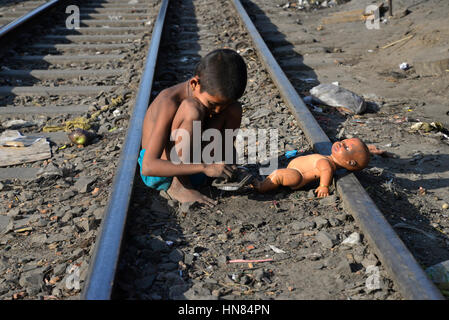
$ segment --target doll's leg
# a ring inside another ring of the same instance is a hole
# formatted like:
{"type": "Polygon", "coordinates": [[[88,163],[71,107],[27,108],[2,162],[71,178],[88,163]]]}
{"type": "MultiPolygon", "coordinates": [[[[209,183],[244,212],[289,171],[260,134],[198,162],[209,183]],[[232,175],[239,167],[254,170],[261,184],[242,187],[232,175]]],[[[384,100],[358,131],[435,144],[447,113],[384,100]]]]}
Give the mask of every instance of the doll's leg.
{"type": "Polygon", "coordinates": [[[281,186],[285,186],[289,187],[293,189],[297,189],[300,185],[303,178],[300,172],[294,169],[290,169],[280,169],[276,170],[272,173],[262,182],[257,181],[253,185],[256,190],[262,193],[274,190],[281,186]]]}

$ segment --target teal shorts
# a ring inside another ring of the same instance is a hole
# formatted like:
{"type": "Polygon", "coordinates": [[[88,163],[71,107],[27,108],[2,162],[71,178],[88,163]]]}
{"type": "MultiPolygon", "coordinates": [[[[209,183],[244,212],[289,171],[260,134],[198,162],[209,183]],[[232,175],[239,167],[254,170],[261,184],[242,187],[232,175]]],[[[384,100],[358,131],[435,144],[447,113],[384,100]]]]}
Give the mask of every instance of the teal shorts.
{"type": "MultiPolygon", "coordinates": [[[[140,175],[144,184],[151,188],[158,190],[168,190],[172,182],[173,177],[162,177],[146,176],[142,174],[142,163],[145,151],[145,149],[142,149],[139,154],[138,163],[140,167],[140,175]]],[[[206,174],[200,173],[189,176],[192,186],[197,187],[203,185],[207,178],[206,174]]]]}

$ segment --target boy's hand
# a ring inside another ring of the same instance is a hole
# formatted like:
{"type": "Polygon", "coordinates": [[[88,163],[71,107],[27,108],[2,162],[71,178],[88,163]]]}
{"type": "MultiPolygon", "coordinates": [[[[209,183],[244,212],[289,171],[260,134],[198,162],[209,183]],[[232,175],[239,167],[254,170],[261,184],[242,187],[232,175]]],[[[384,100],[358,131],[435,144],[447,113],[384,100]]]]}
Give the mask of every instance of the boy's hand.
{"type": "Polygon", "coordinates": [[[317,195],[317,197],[324,197],[329,196],[329,188],[325,186],[319,186],[315,191],[317,195]]]}
{"type": "Polygon", "coordinates": [[[212,164],[206,164],[206,166],[203,173],[210,177],[218,177],[225,178],[223,179],[231,178],[233,169],[234,168],[229,165],[227,165],[223,163],[216,163],[212,164]]]}

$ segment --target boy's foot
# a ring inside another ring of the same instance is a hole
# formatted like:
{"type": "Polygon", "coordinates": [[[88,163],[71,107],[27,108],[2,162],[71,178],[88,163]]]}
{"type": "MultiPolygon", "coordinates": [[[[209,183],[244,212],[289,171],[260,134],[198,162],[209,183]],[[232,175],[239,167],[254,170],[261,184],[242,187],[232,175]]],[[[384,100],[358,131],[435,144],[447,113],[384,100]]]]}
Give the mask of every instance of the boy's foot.
{"type": "Polygon", "coordinates": [[[218,203],[215,201],[195,190],[187,188],[179,181],[177,177],[174,177],[170,188],[166,191],[169,196],[175,200],[179,201],[181,203],[192,203],[196,202],[208,205],[208,206],[212,207],[218,203]]]}

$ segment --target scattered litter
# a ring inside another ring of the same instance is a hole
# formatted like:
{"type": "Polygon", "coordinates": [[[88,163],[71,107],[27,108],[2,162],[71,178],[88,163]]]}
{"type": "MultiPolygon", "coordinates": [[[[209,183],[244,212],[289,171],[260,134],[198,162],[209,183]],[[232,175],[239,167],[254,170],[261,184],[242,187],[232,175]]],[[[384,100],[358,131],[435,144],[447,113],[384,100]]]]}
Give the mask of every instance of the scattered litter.
{"type": "Polygon", "coordinates": [[[414,124],[409,128],[413,131],[425,131],[423,132],[437,131],[441,132],[446,131],[446,130],[442,124],[441,122],[433,122],[429,123],[425,122],[418,122],[414,124]]]}
{"type": "Polygon", "coordinates": [[[337,81],[331,83],[334,84],[332,85],[339,86],[339,82],[337,81]]]}
{"type": "Polygon", "coordinates": [[[285,154],[284,154],[287,159],[289,159],[296,156],[298,152],[298,150],[289,150],[291,151],[286,151],[285,154]]]}
{"type": "Polygon", "coordinates": [[[167,245],[168,246],[172,246],[173,245],[173,241],[168,240],[166,241],[165,241],[167,245]]]}
{"type": "Polygon", "coordinates": [[[371,265],[366,268],[366,274],[370,276],[366,279],[365,286],[367,289],[368,293],[382,288],[381,284],[380,273],[379,267],[371,265]]]}
{"type": "Polygon", "coordinates": [[[113,116],[116,117],[120,116],[121,114],[120,110],[118,109],[117,109],[113,111],[113,116]]]}
{"type": "Polygon", "coordinates": [[[354,232],[345,239],[342,243],[342,244],[352,246],[352,245],[356,245],[360,243],[360,234],[356,232],[354,232]]]}
{"type": "Polygon", "coordinates": [[[22,128],[29,127],[36,125],[36,123],[19,119],[15,119],[17,120],[10,120],[3,123],[2,126],[6,129],[18,129],[22,128]]]}
{"type": "Polygon", "coordinates": [[[280,253],[278,254],[282,253],[286,253],[286,252],[272,245],[269,245],[269,247],[276,253],[280,253]]]}
{"type": "Polygon", "coordinates": [[[249,260],[241,259],[229,260],[228,263],[252,263],[265,262],[269,262],[274,261],[274,260],[270,258],[268,259],[257,259],[249,260]]]}
{"type": "Polygon", "coordinates": [[[357,9],[359,10],[345,11],[332,13],[326,17],[322,19],[322,23],[324,24],[328,24],[345,23],[350,22],[365,21],[370,19],[374,16],[372,12],[365,12],[365,9],[357,9]]]}
{"type": "Polygon", "coordinates": [[[67,121],[64,124],[55,126],[47,125],[41,130],[44,132],[50,132],[65,131],[67,132],[74,129],[74,128],[78,128],[86,130],[90,129],[90,123],[89,125],[90,120],[83,117],[79,117],[73,120],[67,121]]]}
{"type": "Polygon", "coordinates": [[[13,231],[16,233],[20,233],[34,230],[31,228],[33,227],[23,227],[25,228],[20,228],[13,231]]]}
{"type": "Polygon", "coordinates": [[[440,289],[444,289],[448,290],[449,288],[449,260],[448,260],[441,262],[430,267],[425,270],[426,273],[429,277],[440,289]]]}
{"type": "Polygon", "coordinates": [[[75,128],[68,136],[71,142],[78,145],[87,145],[91,140],[92,134],[89,132],[85,130],[79,128],[75,128]]]}
{"type": "Polygon", "coordinates": [[[409,69],[410,69],[410,65],[408,63],[404,62],[400,64],[399,67],[400,69],[405,71],[409,69]]]}
{"type": "Polygon", "coordinates": [[[0,166],[6,166],[47,159],[51,157],[51,151],[49,143],[45,137],[23,136],[19,131],[11,130],[5,130],[0,136],[0,166]]]}
{"type": "Polygon", "coordinates": [[[314,99],[320,101],[320,103],[331,106],[343,108],[344,110],[354,114],[360,114],[364,112],[366,108],[366,104],[363,98],[348,90],[333,84],[321,84],[309,90],[314,99]]]}
{"type": "Polygon", "coordinates": [[[396,44],[406,40],[410,39],[415,35],[410,35],[406,37],[399,40],[393,42],[382,47],[381,48],[381,49],[385,49],[396,44]]]}
{"type": "Polygon", "coordinates": [[[49,125],[45,126],[42,130],[44,132],[51,132],[64,131],[68,132],[76,128],[79,128],[85,130],[90,130],[90,124],[98,118],[100,114],[111,108],[117,107],[123,104],[124,100],[123,96],[120,96],[116,98],[111,98],[111,102],[108,105],[101,107],[101,109],[95,112],[91,115],[89,119],[85,117],[79,117],[72,120],[67,121],[61,125],[54,125],[56,126],[49,125]]]}

